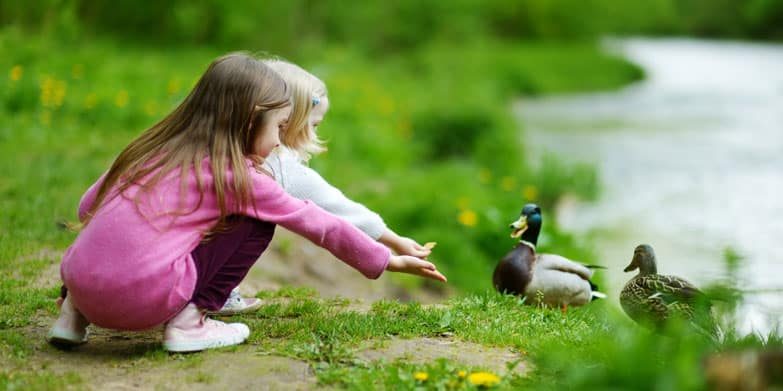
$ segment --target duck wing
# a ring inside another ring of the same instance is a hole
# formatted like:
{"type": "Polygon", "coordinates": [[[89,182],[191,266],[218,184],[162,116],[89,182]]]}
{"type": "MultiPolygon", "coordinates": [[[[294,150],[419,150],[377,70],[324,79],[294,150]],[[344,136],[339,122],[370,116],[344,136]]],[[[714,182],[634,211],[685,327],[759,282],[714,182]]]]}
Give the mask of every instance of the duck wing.
{"type": "Polygon", "coordinates": [[[556,269],[549,269],[536,265],[534,269],[533,277],[526,289],[525,294],[529,302],[537,304],[542,301],[545,304],[554,306],[567,305],[584,305],[592,299],[592,293],[591,284],[581,276],[579,274],[566,272],[556,269]]]}
{"type": "Polygon", "coordinates": [[[659,321],[668,317],[668,309],[662,299],[657,294],[657,288],[655,284],[649,276],[638,276],[631,279],[623,288],[620,295],[620,303],[623,309],[630,317],[636,321],[646,321],[648,320],[659,321]]]}
{"type": "Polygon", "coordinates": [[[716,336],[718,328],[711,316],[710,305],[707,296],[686,280],[675,276],[659,275],[637,276],[629,281],[623,289],[620,296],[620,302],[622,307],[629,316],[636,321],[645,323],[650,321],[658,327],[663,326],[664,322],[672,316],[678,316],[689,320],[696,329],[708,336],[716,336]]]}
{"type": "Polygon", "coordinates": [[[640,279],[639,283],[653,295],[656,295],[668,305],[672,304],[676,302],[693,303],[705,295],[691,283],[679,277],[667,275],[656,275],[646,278],[640,279]]]}
{"type": "Polygon", "coordinates": [[[562,256],[554,254],[537,254],[536,263],[535,268],[539,268],[549,270],[555,270],[566,273],[576,274],[584,280],[589,280],[593,274],[593,270],[585,265],[570,260],[562,256]]]}

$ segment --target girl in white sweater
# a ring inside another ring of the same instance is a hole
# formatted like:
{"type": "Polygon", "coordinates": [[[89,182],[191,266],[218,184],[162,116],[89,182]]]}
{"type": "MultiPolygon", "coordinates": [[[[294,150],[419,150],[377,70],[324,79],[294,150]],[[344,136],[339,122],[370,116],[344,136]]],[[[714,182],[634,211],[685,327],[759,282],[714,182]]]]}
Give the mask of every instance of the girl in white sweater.
{"type": "MultiPolygon", "coordinates": [[[[306,165],[312,155],[326,151],[322,141],[318,138],[316,131],[328,110],[329,102],[325,83],[299,66],[282,60],[272,59],[263,62],[281,75],[292,90],[293,108],[286,128],[281,131],[280,138],[282,145],[265,160],[265,167],[288,194],[300,199],[310,200],[325,210],[347,220],[371,237],[398,254],[426,258],[431,251],[412,239],[399,235],[387,227],[380,216],[362,205],[349,199],[338,189],[331,185],[315,171],[306,165]]],[[[218,314],[226,315],[252,311],[261,306],[260,300],[253,298],[242,298],[236,288],[218,314]]]]}

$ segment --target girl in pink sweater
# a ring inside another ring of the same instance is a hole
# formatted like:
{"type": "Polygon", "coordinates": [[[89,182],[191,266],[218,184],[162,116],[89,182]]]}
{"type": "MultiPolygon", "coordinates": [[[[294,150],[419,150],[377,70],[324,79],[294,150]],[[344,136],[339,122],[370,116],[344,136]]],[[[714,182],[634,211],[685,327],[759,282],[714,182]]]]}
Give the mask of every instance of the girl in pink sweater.
{"type": "Polygon", "coordinates": [[[396,256],[349,223],[326,212],[313,203],[289,197],[260,164],[279,143],[279,130],[284,128],[290,114],[290,91],[285,82],[262,62],[244,54],[230,54],[214,61],[182,104],[125,148],[108,171],[83,195],[78,212],[83,228],[64,255],[60,272],[65,286],[61,313],[48,334],[49,341],[57,345],[76,345],[86,342],[86,328],[89,323],[108,328],[126,330],[143,330],[165,323],[164,347],[169,351],[184,352],[239,344],[249,336],[249,327],[240,323],[228,324],[207,318],[204,312],[220,310],[232,288],[239,283],[270,241],[277,223],[327,249],[369,278],[376,278],[385,270],[404,272],[445,281],[432,263],[412,256],[396,256]]]}

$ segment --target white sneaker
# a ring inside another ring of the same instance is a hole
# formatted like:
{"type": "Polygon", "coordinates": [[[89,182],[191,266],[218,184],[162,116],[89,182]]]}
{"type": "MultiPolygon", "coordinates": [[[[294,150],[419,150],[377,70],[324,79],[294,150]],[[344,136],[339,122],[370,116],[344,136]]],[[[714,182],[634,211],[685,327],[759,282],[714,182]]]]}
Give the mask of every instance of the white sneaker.
{"type": "Polygon", "coordinates": [[[48,333],[46,338],[49,343],[58,347],[67,348],[83,344],[87,342],[87,328],[89,322],[73,305],[67,296],[62,302],[59,316],[48,333]]]}
{"type": "Polygon", "coordinates": [[[244,313],[254,312],[262,306],[262,300],[255,298],[243,298],[240,294],[238,287],[232,290],[230,295],[223,307],[218,311],[212,311],[208,314],[220,316],[229,316],[244,313]]]}
{"type": "Polygon", "coordinates": [[[170,352],[193,352],[207,349],[238,345],[246,340],[250,332],[248,327],[241,323],[233,323],[229,324],[209,318],[191,302],[165,326],[164,348],[170,352]]]}

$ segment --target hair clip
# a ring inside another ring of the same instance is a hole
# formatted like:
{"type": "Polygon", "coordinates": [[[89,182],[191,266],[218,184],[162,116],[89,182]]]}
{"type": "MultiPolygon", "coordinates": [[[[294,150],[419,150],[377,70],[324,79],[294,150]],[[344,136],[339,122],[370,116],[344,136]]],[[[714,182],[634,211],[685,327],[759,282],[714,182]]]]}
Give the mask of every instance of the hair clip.
{"type": "Polygon", "coordinates": [[[320,97],[313,95],[312,100],[312,106],[314,107],[318,105],[321,101],[320,97]]]}

